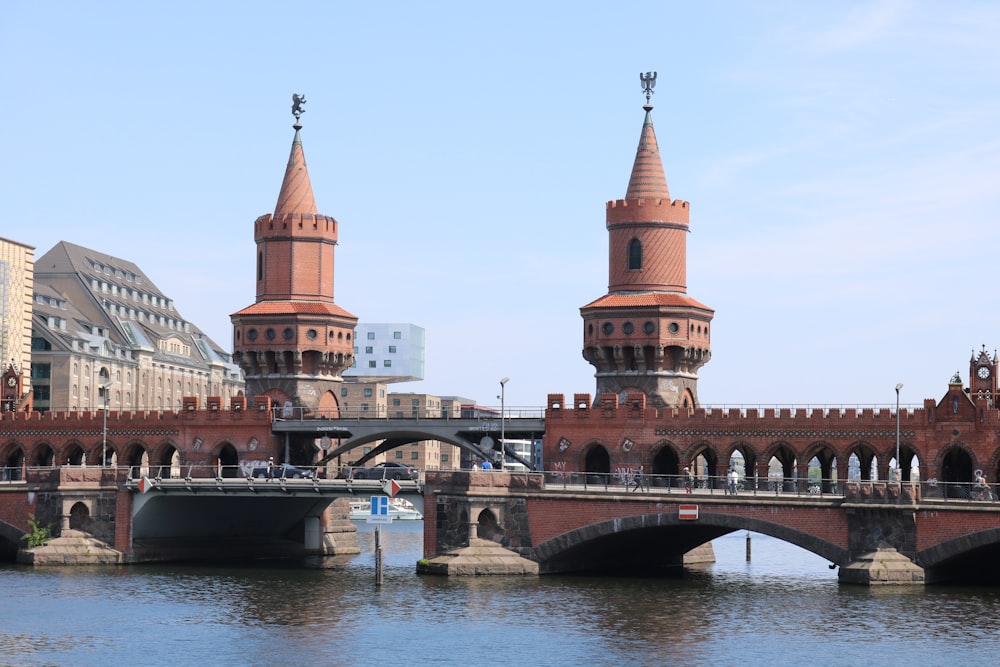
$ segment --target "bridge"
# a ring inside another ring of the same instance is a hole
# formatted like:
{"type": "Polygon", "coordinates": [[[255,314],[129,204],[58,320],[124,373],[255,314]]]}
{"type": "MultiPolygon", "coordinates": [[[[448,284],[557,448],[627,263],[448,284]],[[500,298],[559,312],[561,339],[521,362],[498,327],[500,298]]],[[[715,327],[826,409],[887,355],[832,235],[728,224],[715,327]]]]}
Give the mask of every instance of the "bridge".
{"type": "Polygon", "coordinates": [[[829,415],[764,415],[769,430],[749,430],[759,422],[747,416],[698,412],[657,415],[629,408],[578,409],[588,400],[575,400],[572,412],[552,405],[546,414],[478,415],[452,419],[425,415],[407,418],[272,416],[266,400],[259,407],[109,415],[105,440],[101,413],[0,416],[0,455],[7,474],[0,482],[0,545],[7,553],[21,544],[30,514],[56,530],[83,530],[133,561],[190,556],[288,555],[348,553],[355,528],[347,518],[347,499],[380,493],[380,481],[339,479],[337,465],[319,465],[317,479],[247,479],[247,468],[280,454],[281,440],[293,436],[310,445],[326,434],[332,441],[324,460],[380,440],[379,452],[416,440],[439,440],[483,456],[486,438],[546,438],[545,473],[425,470],[422,483],[402,490],[425,514],[425,555],[431,559],[483,538],[538,564],[540,572],[674,567],[683,562],[684,554],[719,535],[742,529],[772,535],[821,555],[840,568],[842,580],[868,575],[892,555],[896,576],[940,582],[961,573],[990,574],[989,559],[1000,556],[1000,502],[969,500],[970,480],[961,470],[997,465],[985,445],[962,444],[995,432],[1000,421],[993,412],[954,414],[950,395],[941,410],[902,414],[902,482],[881,482],[893,472],[885,463],[895,446],[894,416],[868,412],[836,416],[837,423],[849,420],[851,429],[824,427],[829,415]],[[726,496],[722,476],[704,477],[731,460],[736,449],[743,454],[743,494],[726,496]],[[706,459],[690,496],[685,493],[678,463],[706,459]],[[922,423],[938,428],[947,416],[948,440],[943,445],[916,437],[922,423]],[[643,462],[648,473],[640,490],[627,490],[643,462]],[[697,505],[698,519],[681,519],[681,505],[697,505]],[[769,479],[768,460],[782,460],[779,479],[769,479]],[[126,465],[95,466],[105,451],[126,465]],[[848,463],[856,451],[862,463],[856,480],[848,463]],[[610,456],[591,456],[600,446],[610,456]],[[876,471],[872,451],[881,453],[876,471]]]}
{"type": "MultiPolygon", "coordinates": [[[[425,482],[399,481],[399,494],[413,502],[424,516],[424,552],[429,561],[483,539],[538,564],[539,573],[582,572],[662,572],[683,565],[686,555],[726,533],[743,530],[769,535],[813,552],[838,567],[844,583],[914,583],[949,581],[972,576],[979,582],[993,580],[994,563],[1000,555],[1000,501],[969,499],[967,490],[932,482],[876,482],[861,480],[759,484],[731,496],[719,479],[685,490],[685,480],[668,476],[638,478],[573,476],[560,473],[520,473],[501,471],[424,471],[425,482]]],[[[86,531],[124,554],[122,562],[213,557],[297,556],[335,552],[339,540],[354,533],[343,498],[363,498],[384,493],[383,480],[261,478],[234,476],[216,468],[148,470],[65,466],[29,469],[23,479],[0,482],[0,542],[17,543],[22,532],[6,518],[26,509],[60,517],[63,528],[86,531]]]]}
{"type": "MultiPolygon", "coordinates": [[[[501,434],[507,440],[541,438],[545,431],[544,410],[540,408],[528,409],[511,409],[502,419],[498,412],[462,417],[428,414],[405,417],[379,416],[367,413],[356,413],[352,416],[341,416],[337,413],[304,416],[301,411],[277,408],[272,425],[272,433],[310,439],[328,437],[331,442],[330,450],[325,451],[320,464],[350,453],[365,445],[378,442],[367,454],[354,457],[353,462],[359,465],[388,451],[409,443],[432,440],[454,445],[471,454],[474,458],[491,457],[493,449],[499,449],[501,434]]],[[[530,469],[532,465],[507,446],[506,456],[519,461],[530,469]]]]}
{"type": "Polygon", "coordinates": [[[554,474],[487,472],[427,473],[427,490],[434,493],[436,510],[425,513],[425,553],[429,559],[479,538],[495,541],[537,564],[540,573],[575,572],[661,572],[683,565],[685,554],[729,532],[744,530],[770,535],[821,556],[838,568],[841,582],[871,585],[949,581],[971,577],[977,581],[996,580],[994,563],[1000,554],[1000,501],[973,500],[936,483],[847,481],[762,488],[733,495],[712,484],[686,492],[679,480],[653,479],[639,487],[620,481],[592,483],[554,474]]]}
{"type": "MultiPolygon", "coordinates": [[[[30,508],[46,519],[45,523],[59,525],[59,532],[74,530],[89,534],[120,553],[120,562],[212,558],[284,557],[352,552],[337,541],[355,532],[348,519],[349,503],[332,507],[338,499],[365,499],[386,493],[386,479],[288,478],[279,474],[269,477],[240,476],[241,471],[218,467],[191,466],[182,471],[175,467],[138,468],[60,466],[51,468],[30,468],[22,479],[0,482],[0,516],[6,517],[30,508]]],[[[393,494],[408,500],[422,513],[424,496],[421,482],[394,479],[393,494]]],[[[24,531],[0,519],[0,542],[17,545],[24,531]]]]}

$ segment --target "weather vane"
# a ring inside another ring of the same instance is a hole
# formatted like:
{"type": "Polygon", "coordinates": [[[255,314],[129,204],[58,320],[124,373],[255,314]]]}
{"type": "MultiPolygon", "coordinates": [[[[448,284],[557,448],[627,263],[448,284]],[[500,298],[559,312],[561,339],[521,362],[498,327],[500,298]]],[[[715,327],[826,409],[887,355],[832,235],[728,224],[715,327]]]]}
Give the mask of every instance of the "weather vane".
{"type": "Polygon", "coordinates": [[[306,102],[305,94],[293,94],[292,97],[293,102],[292,107],[292,113],[296,120],[296,124],[298,124],[302,113],[306,113],[302,107],[306,102]]]}
{"type": "Polygon", "coordinates": [[[651,96],[653,93],[657,76],[657,74],[654,70],[653,72],[640,73],[640,79],[646,98],[647,106],[650,102],[651,96]]]}

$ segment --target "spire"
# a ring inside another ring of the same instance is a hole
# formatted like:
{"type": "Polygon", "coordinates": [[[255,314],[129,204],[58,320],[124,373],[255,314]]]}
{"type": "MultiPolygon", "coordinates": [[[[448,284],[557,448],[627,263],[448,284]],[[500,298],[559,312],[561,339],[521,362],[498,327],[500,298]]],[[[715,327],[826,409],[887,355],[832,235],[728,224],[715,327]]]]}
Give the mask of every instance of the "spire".
{"type": "Polygon", "coordinates": [[[317,209],[304,155],[300,134],[301,127],[300,116],[305,111],[300,106],[306,102],[304,96],[293,95],[293,111],[296,121],[293,127],[295,131],[289,159],[279,195],[273,214],[274,219],[280,219],[287,214],[317,214],[317,209]]]}
{"type": "Polygon", "coordinates": [[[646,97],[646,103],[643,107],[646,112],[638,147],[625,199],[665,199],[669,201],[670,197],[651,117],[652,106],[650,100],[656,80],[656,72],[648,72],[644,75],[640,73],[640,77],[646,97]]]}

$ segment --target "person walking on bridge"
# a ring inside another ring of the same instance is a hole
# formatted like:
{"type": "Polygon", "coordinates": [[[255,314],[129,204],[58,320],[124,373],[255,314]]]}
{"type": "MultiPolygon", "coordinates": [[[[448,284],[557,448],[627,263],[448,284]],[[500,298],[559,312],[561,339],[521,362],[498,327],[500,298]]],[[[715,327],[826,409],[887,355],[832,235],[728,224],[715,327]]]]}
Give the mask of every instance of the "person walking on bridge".
{"type": "Polygon", "coordinates": [[[692,490],[694,476],[689,467],[685,467],[684,470],[685,492],[688,494],[691,494],[692,490]]]}
{"type": "Polygon", "coordinates": [[[643,467],[641,464],[640,467],[635,471],[634,482],[634,487],[632,491],[642,490],[644,481],[643,478],[643,467]]]}

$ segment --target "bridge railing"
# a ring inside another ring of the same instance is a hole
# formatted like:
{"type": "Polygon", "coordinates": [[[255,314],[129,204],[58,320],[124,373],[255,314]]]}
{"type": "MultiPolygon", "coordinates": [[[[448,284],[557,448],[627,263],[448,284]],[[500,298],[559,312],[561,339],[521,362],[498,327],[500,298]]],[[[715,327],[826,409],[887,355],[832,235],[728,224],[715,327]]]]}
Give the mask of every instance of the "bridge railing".
{"type": "MultiPolygon", "coordinates": [[[[413,419],[418,420],[462,420],[499,421],[501,414],[500,408],[477,406],[473,408],[460,410],[407,406],[372,405],[368,408],[361,406],[324,408],[312,409],[300,406],[273,407],[273,419],[278,420],[309,420],[318,419],[363,420],[413,419]]],[[[526,407],[506,406],[503,411],[505,420],[530,419],[542,419],[546,408],[534,406],[526,407]]]]}
{"type": "MultiPolygon", "coordinates": [[[[121,469],[127,472],[127,477],[133,479],[147,477],[154,480],[171,479],[242,479],[249,478],[265,480],[274,479],[306,479],[327,480],[338,479],[379,481],[392,478],[413,481],[410,475],[400,468],[386,467],[371,467],[329,464],[316,466],[291,466],[280,464],[269,465],[264,461],[251,461],[233,465],[209,465],[205,464],[169,465],[137,465],[121,469]]],[[[416,470],[418,479],[422,476],[422,471],[408,465],[408,470],[416,470]]]]}
{"type": "MultiPolygon", "coordinates": [[[[910,502],[922,500],[964,503],[992,503],[1000,507],[1000,490],[970,482],[940,482],[934,479],[897,482],[878,480],[796,479],[798,478],[768,477],[740,477],[736,483],[735,496],[778,497],[841,498],[853,502],[910,502]]],[[[545,471],[546,487],[551,488],[578,489],[593,492],[623,493],[628,492],[688,495],[694,496],[715,495],[723,496],[734,494],[728,476],[696,476],[690,479],[683,475],[650,475],[637,473],[636,469],[623,468],[609,473],[545,471]]]]}

